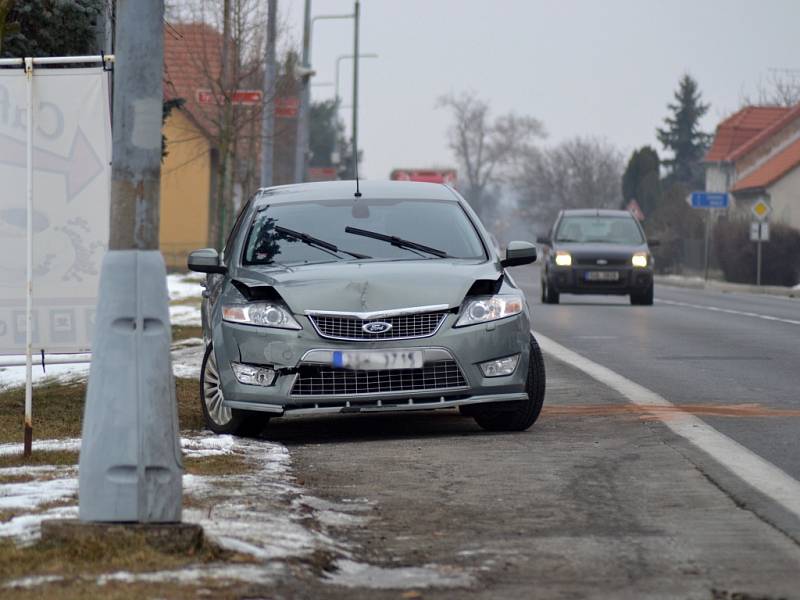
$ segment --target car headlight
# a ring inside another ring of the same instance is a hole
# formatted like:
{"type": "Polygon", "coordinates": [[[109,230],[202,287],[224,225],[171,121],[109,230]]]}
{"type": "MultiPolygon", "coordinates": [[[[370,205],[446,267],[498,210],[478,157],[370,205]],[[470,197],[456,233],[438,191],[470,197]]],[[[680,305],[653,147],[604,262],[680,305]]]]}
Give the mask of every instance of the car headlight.
{"type": "Polygon", "coordinates": [[[647,267],[648,261],[647,253],[643,252],[636,252],[632,257],[632,265],[635,267],[640,267],[642,268],[647,267]]]}
{"type": "Polygon", "coordinates": [[[223,321],[275,328],[297,330],[303,329],[286,308],[278,304],[261,302],[256,302],[244,305],[233,305],[223,306],[223,321]]]}
{"type": "Polygon", "coordinates": [[[572,258],[570,253],[565,251],[557,251],[555,257],[555,261],[556,265],[561,266],[572,266],[572,258]]]}
{"type": "Polygon", "coordinates": [[[517,294],[510,294],[506,295],[480,296],[468,299],[463,305],[460,316],[454,327],[466,326],[493,321],[513,316],[522,312],[524,306],[522,296],[517,294]]]}

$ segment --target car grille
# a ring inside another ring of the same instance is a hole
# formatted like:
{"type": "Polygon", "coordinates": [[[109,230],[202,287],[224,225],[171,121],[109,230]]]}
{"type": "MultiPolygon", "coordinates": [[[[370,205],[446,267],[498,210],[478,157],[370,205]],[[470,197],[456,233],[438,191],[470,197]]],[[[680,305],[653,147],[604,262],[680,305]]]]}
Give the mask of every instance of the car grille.
{"type": "Polygon", "coordinates": [[[302,366],[291,390],[292,396],[322,396],[378,394],[398,392],[433,391],[463,388],[467,386],[464,376],[454,360],[441,360],[420,368],[396,370],[359,370],[337,369],[325,366],[302,366]]]}
{"type": "Polygon", "coordinates": [[[597,257],[593,258],[575,258],[575,264],[581,266],[603,267],[608,266],[624,266],[630,264],[630,258],[627,259],[623,258],[608,258],[597,257]],[[606,260],[606,264],[597,264],[598,259],[601,260],[606,260]]]}
{"type": "Polygon", "coordinates": [[[366,320],[351,316],[323,315],[308,315],[318,333],[323,337],[334,339],[357,341],[390,340],[428,337],[435,333],[445,318],[448,311],[438,311],[386,317],[366,320]],[[378,333],[364,332],[363,325],[375,322],[389,323],[393,326],[386,332],[378,333]]]}

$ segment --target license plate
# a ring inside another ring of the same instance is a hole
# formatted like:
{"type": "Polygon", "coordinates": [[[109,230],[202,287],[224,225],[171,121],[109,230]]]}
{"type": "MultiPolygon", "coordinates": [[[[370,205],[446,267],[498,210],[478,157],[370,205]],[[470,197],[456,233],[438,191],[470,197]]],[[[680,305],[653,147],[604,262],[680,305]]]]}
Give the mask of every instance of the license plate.
{"type": "Polygon", "coordinates": [[[405,351],[333,351],[333,367],[363,370],[393,370],[419,368],[423,367],[423,355],[422,351],[403,350],[405,351]]]}
{"type": "Polygon", "coordinates": [[[585,279],[588,281],[619,281],[619,271],[589,271],[585,273],[585,279]]]}

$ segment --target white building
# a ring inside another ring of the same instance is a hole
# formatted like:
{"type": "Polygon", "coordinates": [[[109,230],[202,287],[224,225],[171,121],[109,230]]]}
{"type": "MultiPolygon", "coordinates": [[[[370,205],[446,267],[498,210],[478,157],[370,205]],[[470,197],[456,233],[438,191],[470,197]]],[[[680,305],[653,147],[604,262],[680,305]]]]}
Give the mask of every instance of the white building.
{"type": "Polygon", "coordinates": [[[705,157],[706,171],[706,191],[732,192],[734,207],[745,211],[760,197],[770,203],[772,210],[771,220],[800,229],[800,104],[793,107],[775,107],[755,106],[745,107],[718,125],[713,144],[705,157]]]}

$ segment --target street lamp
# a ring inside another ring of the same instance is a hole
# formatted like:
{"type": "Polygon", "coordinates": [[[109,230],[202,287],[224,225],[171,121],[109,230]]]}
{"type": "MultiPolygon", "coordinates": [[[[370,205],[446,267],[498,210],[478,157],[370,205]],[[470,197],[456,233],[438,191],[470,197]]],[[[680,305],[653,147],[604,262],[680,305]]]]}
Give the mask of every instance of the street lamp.
{"type": "Polygon", "coordinates": [[[310,16],[311,0],[307,0],[305,5],[303,53],[302,58],[302,86],[300,96],[300,104],[298,114],[295,161],[295,182],[301,182],[305,181],[307,153],[309,144],[310,85],[309,80],[314,73],[310,66],[311,52],[311,42],[313,26],[318,20],[350,19],[355,18],[355,14],[340,14],[318,15],[312,18],[310,16]]]}
{"type": "MultiPolygon", "coordinates": [[[[340,65],[342,60],[355,58],[353,54],[349,54],[345,55],[341,55],[337,57],[335,67],[335,95],[337,107],[340,99],[339,90],[339,83],[340,65]]],[[[377,58],[380,56],[375,53],[363,53],[358,55],[360,59],[365,58],[377,58]]]]}
{"type": "MultiPolygon", "coordinates": [[[[356,56],[353,54],[347,54],[338,56],[335,63],[335,103],[337,114],[340,108],[339,80],[341,60],[352,59],[356,56]]],[[[334,138],[334,162],[338,163],[341,159],[339,147],[339,140],[338,135],[334,138]]],[[[359,59],[364,58],[377,58],[380,56],[375,53],[363,53],[359,55],[359,59]]]]}

